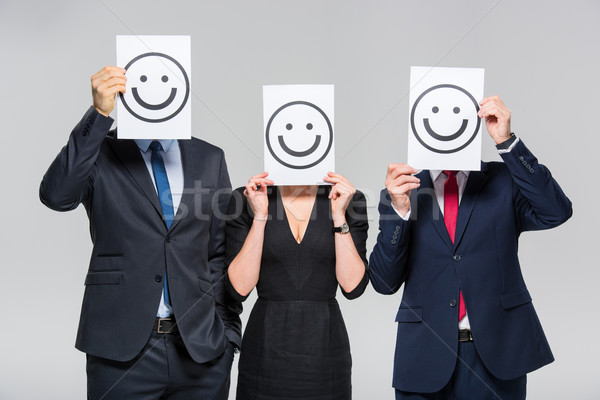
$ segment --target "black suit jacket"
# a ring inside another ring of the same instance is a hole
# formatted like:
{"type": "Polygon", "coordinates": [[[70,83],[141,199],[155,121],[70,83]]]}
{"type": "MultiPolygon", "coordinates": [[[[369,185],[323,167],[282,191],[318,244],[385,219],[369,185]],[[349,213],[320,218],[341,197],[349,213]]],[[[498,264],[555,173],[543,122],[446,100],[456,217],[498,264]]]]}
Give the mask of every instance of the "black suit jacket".
{"type": "Polygon", "coordinates": [[[181,335],[188,351],[195,361],[203,362],[219,357],[230,341],[239,346],[241,331],[241,304],[230,297],[223,285],[225,245],[223,216],[229,202],[231,187],[223,151],[199,139],[179,141],[184,177],[184,192],[172,226],[167,230],[156,191],[138,147],[133,140],[116,140],[114,132],[109,132],[113,119],[100,115],[92,106],[71,133],[68,143],[50,166],[40,185],[40,198],[45,205],[57,211],[69,211],[83,203],[89,218],[93,250],[87,276],[76,347],[89,354],[119,361],[131,360],[142,350],[152,330],[163,288],[162,277],[166,268],[168,272],[170,298],[181,335]]]}

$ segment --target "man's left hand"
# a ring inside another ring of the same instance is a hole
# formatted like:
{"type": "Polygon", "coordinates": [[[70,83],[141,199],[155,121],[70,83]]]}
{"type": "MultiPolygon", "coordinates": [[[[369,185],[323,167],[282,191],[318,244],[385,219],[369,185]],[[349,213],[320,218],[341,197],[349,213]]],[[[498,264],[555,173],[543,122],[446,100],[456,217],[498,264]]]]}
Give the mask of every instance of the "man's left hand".
{"type": "Polygon", "coordinates": [[[496,144],[499,144],[505,141],[511,137],[511,126],[510,128],[511,115],[510,111],[498,96],[491,96],[483,99],[480,103],[481,107],[478,113],[478,117],[485,119],[487,129],[490,135],[496,144]]]}

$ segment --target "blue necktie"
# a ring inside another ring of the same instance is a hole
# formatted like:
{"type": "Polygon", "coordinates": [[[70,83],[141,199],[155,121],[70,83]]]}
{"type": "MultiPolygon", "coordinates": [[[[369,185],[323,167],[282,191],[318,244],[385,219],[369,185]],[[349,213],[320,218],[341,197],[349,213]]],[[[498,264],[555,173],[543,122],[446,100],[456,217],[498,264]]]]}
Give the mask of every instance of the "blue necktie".
{"type": "MultiPolygon", "coordinates": [[[[159,199],[163,213],[165,223],[168,229],[169,229],[174,218],[173,204],[169,182],[161,151],[163,151],[161,143],[158,141],[152,141],[149,148],[152,150],[151,159],[151,163],[159,199]]],[[[165,273],[163,281],[164,293],[164,300],[166,304],[170,306],[170,302],[167,281],[167,273],[165,269],[165,273]]]]}

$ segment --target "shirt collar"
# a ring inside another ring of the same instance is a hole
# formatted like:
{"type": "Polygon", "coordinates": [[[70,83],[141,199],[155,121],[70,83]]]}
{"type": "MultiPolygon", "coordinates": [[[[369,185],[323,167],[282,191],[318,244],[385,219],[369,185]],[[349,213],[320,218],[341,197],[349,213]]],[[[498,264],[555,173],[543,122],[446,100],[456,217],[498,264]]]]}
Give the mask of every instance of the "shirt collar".
{"type": "MultiPolygon", "coordinates": [[[[430,170],[430,174],[433,182],[435,182],[440,176],[443,172],[443,170],[430,170]]],[[[470,171],[458,171],[457,175],[459,174],[463,174],[464,176],[468,178],[470,171]]]]}
{"type": "MultiPolygon", "coordinates": [[[[149,147],[153,140],[145,139],[135,139],[135,141],[140,150],[145,153],[149,150],[149,147]]],[[[175,139],[160,139],[162,140],[158,140],[161,144],[164,152],[168,151],[175,141],[175,139]]]]}

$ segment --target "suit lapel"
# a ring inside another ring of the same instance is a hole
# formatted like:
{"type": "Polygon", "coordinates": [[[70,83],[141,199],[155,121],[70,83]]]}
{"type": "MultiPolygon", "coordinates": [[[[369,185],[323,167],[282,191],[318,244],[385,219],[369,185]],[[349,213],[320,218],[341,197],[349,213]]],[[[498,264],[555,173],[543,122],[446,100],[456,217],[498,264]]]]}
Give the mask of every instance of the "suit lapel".
{"type": "Polygon", "coordinates": [[[487,180],[487,164],[482,162],[482,166],[481,171],[474,171],[470,172],[464,192],[459,206],[455,238],[455,246],[458,246],[464,234],[474,207],[477,201],[478,195],[481,190],[485,185],[487,180]]]}
{"type": "Polygon", "coordinates": [[[421,185],[417,192],[419,207],[416,214],[422,213],[426,215],[431,221],[441,238],[448,248],[452,250],[454,246],[449,235],[444,221],[443,216],[438,204],[429,170],[425,170],[418,175],[421,181],[421,185]]]}
{"type": "Polygon", "coordinates": [[[151,203],[162,218],[162,211],[156,190],[149,174],[148,170],[137,145],[133,140],[109,140],[108,142],[136,183],[151,203]]]}
{"type": "Polygon", "coordinates": [[[185,216],[182,211],[187,209],[186,214],[192,212],[194,199],[195,183],[199,168],[198,163],[199,160],[197,156],[195,158],[191,148],[192,142],[189,140],[178,140],[178,143],[181,154],[181,159],[184,178],[184,184],[183,191],[179,207],[169,230],[172,231],[185,216]]]}

